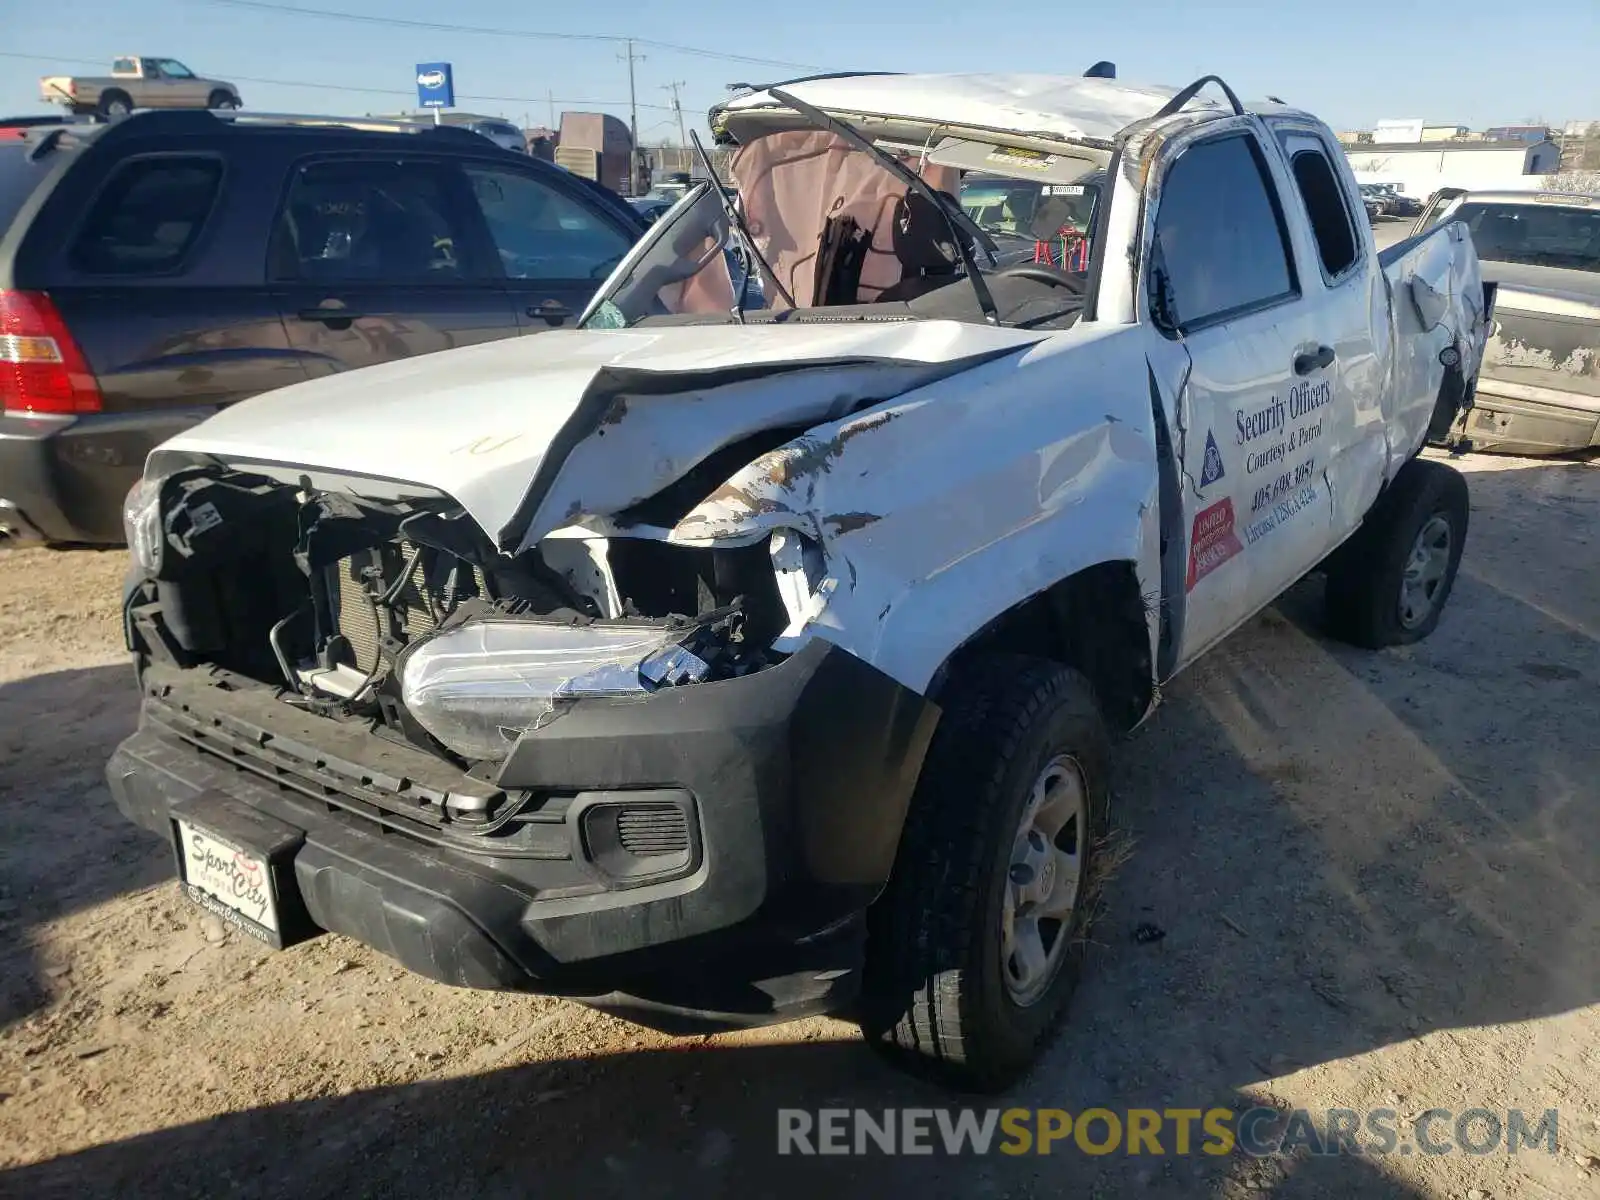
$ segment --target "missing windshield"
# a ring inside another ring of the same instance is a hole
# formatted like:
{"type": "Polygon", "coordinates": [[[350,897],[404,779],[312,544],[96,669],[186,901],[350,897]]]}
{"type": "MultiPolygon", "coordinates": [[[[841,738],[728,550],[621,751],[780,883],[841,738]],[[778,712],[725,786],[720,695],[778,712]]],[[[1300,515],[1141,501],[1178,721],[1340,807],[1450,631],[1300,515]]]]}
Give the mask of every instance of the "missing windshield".
{"type": "Polygon", "coordinates": [[[1062,328],[1076,321],[1084,306],[1091,235],[1101,184],[1096,163],[1083,156],[985,144],[926,132],[921,142],[871,142],[852,126],[783,92],[772,92],[806,124],[769,128],[743,142],[728,164],[729,188],[702,180],[657,222],[600,291],[583,323],[591,328],[673,323],[935,319],[1062,328]],[[1007,155],[1027,159],[1027,166],[1007,165],[1007,155]],[[977,203],[985,193],[997,193],[994,205],[977,203]]]}

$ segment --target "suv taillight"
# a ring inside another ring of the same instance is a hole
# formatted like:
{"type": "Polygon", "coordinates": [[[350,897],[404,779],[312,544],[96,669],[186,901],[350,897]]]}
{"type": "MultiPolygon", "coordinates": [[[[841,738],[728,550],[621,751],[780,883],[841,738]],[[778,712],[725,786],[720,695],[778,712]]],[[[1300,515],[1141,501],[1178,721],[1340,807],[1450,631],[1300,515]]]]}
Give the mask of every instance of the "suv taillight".
{"type": "Polygon", "coordinates": [[[74,414],[102,411],[102,399],[97,381],[54,305],[44,293],[0,289],[0,410],[29,413],[74,414]]]}

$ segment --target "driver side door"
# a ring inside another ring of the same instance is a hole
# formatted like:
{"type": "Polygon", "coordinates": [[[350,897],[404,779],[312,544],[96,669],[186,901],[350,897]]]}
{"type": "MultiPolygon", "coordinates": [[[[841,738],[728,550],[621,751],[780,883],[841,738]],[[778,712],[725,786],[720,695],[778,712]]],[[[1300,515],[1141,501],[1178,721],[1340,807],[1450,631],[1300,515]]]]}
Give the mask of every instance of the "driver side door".
{"type": "Polygon", "coordinates": [[[592,296],[637,240],[638,231],[626,228],[591,200],[535,168],[481,161],[465,161],[462,167],[492,243],[520,332],[535,333],[575,323],[592,296]]]}

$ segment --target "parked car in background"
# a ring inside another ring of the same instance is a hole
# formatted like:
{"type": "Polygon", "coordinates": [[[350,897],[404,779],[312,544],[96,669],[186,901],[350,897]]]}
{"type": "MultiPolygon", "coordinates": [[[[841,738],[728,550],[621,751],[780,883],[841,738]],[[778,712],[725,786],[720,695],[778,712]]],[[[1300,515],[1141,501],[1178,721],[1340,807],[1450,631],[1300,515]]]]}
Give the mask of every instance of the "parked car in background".
{"type": "MultiPolygon", "coordinates": [[[[459,111],[440,112],[437,123],[468,130],[486,138],[503,149],[519,153],[527,153],[527,140],[523,130],[509,119],[459,111]]],[[[408,122],[436,123],[433,113],[424,111],[419,113],[404,113],[385,115],[380,119],[408,122]]]]}
{"type": "Polygon", "coordinates": [[[0,332],[0,479],[0,531],[53,542],[120,543],[122,501],[153,446],[223,407],[284,384],[443,349],[556,328],[572,320],[645,228],[631,208],[600,186],[456,128],[306,118],[303,122],[197,112],[151,112],[108,123],[29,127],[0,145],[0,332]]]}
{"type": "Polygon", "coordinates": [[[114,59],[109,77],[46,76],[40,79],[40,98],[80,114],[96,113],[106,117],[121,117],[137,109],[180,108],[236,109],[243,106],[237,86],[226,81],[198,77],[177,59],[145,56],[125,56],[114,59]]]}
{"type": "Polygon", "coordinates": [[[1400,217],[1415,217],[1421,213],[1423,206],[1422,202],[1404,193],[1399,184],[1376,184],[1375,189],[1389,204],[1389,214],[1400,217]]]}
{"type": "Polygon", "coordinates": [[[1487,302],[1466,230],[1453,224],[1379,253],[1334,132],[1306,112],[1194,99],[1211,75],[1178,92],[1093,78],[978,75],[822,77],[745,93],[713,109],[750,234],[769,259],[770,310],[729,311],[729,205],[704,181],[647,232],[593,298],[578,328],[305,383],[227,410],[154,451],[129,503],[128,641],[139,677],[142,717],[106,768],[118,809],[169,845],[191,901],[275,947],[334,930],[450,985],[564,993],[669,1029],[696,1030],[843,1011],[888,1055],[956,1087],[994,1091],[1016,1082],[1063,1024],[1083,963],[1108,818],[1111,736],[1139,725],[1177,674],[1311,571],[1324,571],[1330,631],[1368,648],[1419,642],[1441,620],[1468,532],[1467,483],[1449,464],[1417,457],[1428,438],[1448,439],[1481,360],[1487,302]],[[980,271],[960,208],[876,142],[944,146],[949,161],[993,158],[997,136],[1020,173],[1070,159],[1107,171],[1104,233],[1087,271],[1030,262],[980,271]]]}
{"type": "Polygon", "coordinates": [[[1419,234],[1443,222],[1460,221],[1471,231],[1486,279],[1497,284],[1494,320],[1473,410],[1465,429],[1475,448],[1534,454],[1571,451],[1600,445],[1600,194],[1465,190],[1442,188],[1412,231],[1419,234]]]}
{"type": "Polygon", "coordinates": [[[628,202],[647,223],[653,223],[673,206],[678,197],[663,197],[652,194],[638,197],[629,197],[628,202]]]}
{"type": "Polygon", "coordinates": [[[1364,200],[1369,200],[1377,207],[1379,216],[1389,216],[1394,215],[1396,206],[1395,198],[1375,184],[1363,184],[1358,187],[1364,200]]]}

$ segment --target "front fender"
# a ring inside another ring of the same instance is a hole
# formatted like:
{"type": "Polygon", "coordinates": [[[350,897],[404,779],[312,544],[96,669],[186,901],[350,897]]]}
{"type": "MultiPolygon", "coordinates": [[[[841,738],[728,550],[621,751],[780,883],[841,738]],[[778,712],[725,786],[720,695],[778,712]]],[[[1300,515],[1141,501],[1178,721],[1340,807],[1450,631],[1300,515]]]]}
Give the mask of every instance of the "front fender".
{"type": "Polygon", "coordinates": [[[960,373],[806,434],[751,462],[681,520],[669,540],[690,545],[748,544],[781,530],[796,530],[821,549],[822,571],[790,605],[792,642],[815,636],[839,645],[921,694],[950,654],[995,617],[1086,567],[1113,560],[1134,561],[1144,593],[1159,591],[1156,448],[1140,332],[1132,326],[1070,330],[1028,351],[960,373]]]}

